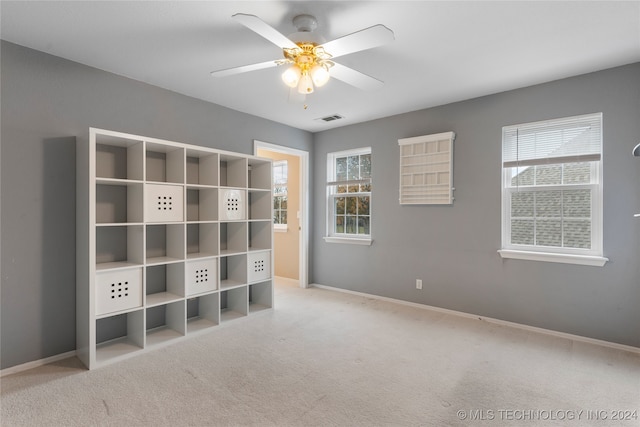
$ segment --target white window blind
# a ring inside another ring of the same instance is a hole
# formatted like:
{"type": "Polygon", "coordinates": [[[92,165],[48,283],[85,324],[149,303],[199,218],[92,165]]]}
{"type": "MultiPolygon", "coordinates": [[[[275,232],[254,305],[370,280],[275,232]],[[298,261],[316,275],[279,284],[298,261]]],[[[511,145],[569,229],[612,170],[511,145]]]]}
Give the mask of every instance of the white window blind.
{"type": "Polygon", "coordinates": [[[534,165],[599,161],[601,156],[602,113],[593,114],[519,125],[503,127],[503,167],[530,166],[534,165]]]}
{"type": "Polygon", "coordinates": [[[446,132],[437,134],[408,138],[398,140],[400,148],[400,179],[399,200],[400,204],[453,204],[453,144],[455,137],[455,132],[446,132]]]}

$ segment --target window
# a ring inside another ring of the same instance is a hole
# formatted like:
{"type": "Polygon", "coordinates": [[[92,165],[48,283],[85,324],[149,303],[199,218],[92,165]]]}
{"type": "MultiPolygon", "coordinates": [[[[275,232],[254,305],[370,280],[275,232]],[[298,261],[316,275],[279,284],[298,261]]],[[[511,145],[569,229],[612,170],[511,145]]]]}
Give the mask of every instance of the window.
{"type": "Polygon", "coordinates": [[[280,160],[273,163],[273,177],[274,187],[273,191],[274,197],[274,207],[273,211],[274,219],[274,229],[279,230],[287,230],[287,208],[288,176],[288,164],[286,160],[280,160]]]}
{"type": "Polygon", "coordinates": [[[500,253],[502,257],[593,265],[603,265],[608,260],[602,257],[602,168],[601,156],[602,136],[602,113],[503,127],[502,204],[502,249],[500,253]]]}
{"type": "Polygon", "coordinates": [[[329,242],[339,242],[365,244],[371,244],[371,224],[370,217],[371,195],[371,147],[333,153],[328,154],[327,181],[327,205],[328,209],[327,220],[327,236],[325,240],[329,242]]]}

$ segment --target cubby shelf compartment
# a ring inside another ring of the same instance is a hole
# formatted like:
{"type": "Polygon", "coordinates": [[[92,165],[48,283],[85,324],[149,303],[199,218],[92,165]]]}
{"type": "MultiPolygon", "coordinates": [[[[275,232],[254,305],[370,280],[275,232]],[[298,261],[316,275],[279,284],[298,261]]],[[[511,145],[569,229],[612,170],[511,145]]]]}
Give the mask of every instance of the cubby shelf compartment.
{"type": "Polygon", "coordinates": [[[220,221],[232,221],[245,220],[247,216],[246,207],[246,202],[247,196],[246,190],[236,189],[219,189],[219,212],[218,217],[220,221]]]}
{"type": "Polygon", "coordinates": [[[185,294],[189,297],[195,295],[212,292],[218,289],[218,258],[207,258],[186,262],[185,294]]]}
{"type": "Polygon", "coordinates": [[[247,188],[248,178],[248,163],[247,158],[225,154],[220,154],[220,165],[219,169],[220,181],[219,186],[224,187],[247,188]]]}
{"type": "Polygon", "coordinates": [[[249,231],[248,251],[265,250],[272,248],[272,226],[271,221],[262,220],[260,221],[251,221],[248,223],[249,231]]]}
{"type": "Polygon", "coordinates": [[[272,308],[273,306],[273,283],[271,279],[266,281],[249,285],[249,312],[254,313],[272,308]]]}
{"type": "Polygon", "coordinates": [[[249,310],[248,299],[248,289],[246,285],[241,287],[225,290],[220,292],[220,318],[221,322],[224,322],[248,315],[249,310]]]}
{"type": "Polygon", "coordinates": [[[136,308],[142,307],[143,303],[142,291],[143,287],[142,282],[142,268],[127,268],[129,269],[110,270],[104,271],[96,275],[96,316],[100,316],[136,308]]]}
{"type": "Polygon", "coordinates": [[[218,219],[218,190],[211,188],[201,188],[188,186],[186,190],[187,195],[186,202],[186,219],[188,222],[207,221],[214,221],[218,219]]]}
{"type": "Polygon", "coordinates": [[[146,142],[146,181],[151,182],[176,183],[184,183],[185,169],[185,152],[184,148],[163,144],[146,142]]]}
{"type": "Polygon", "coordinates": [[[96,270],[114,269],[142,265],[144,261],[143,254],[144,250],[143,229],[143,225],[131,225],[119,226],[99,226],[95,228],[96,238],[96,249],[95,254],[96,270]]]}
{"type": "Polygon", "coordinates": [[[181,300],[185,297],[184,283],[185,267],[184,263],[179,263],[155,265],[146,267],[146,298],[145,307],[151,307],[181,300]]]}
{"type": "Polygon", "coordinates": [[[132,312],[96,319],[96,350],[95,355],[96,363],[102,364],[114,362],[144,348],[145,343],[144,326],[144,310],[140,309],[132,312]]]}
{"type": "Polygon", "coordinates": [[[220,298],[218,293],[214,293],[192,298],[186,300],[187,333],[190,334],[202,331],[218,325],[220,321],[220,298]]]}
{"type": "Polygon", "coordinates": [[[219,227],[218,223],[191,223],[187,225],[187,259],[192,259],[215,256],[219,253],[218,247],[219,245],[219,227]]]}
{"type": "Polygon", "coordinates": [[[208,152],[188,149],[186,153],[186,184],[209,186],[218,186],[219,170],[219,157],[217,153],[208,152]]]}
{"type": "Polygon", "coordinates": [[[220,223],[219,228],[220,242],[219,249],[220,255],[228,255],[247,252],[248,234],[248,226],[246,222],[227,222],[225,223],[220,223]]]}
{"type": "Polygon", "coordinates": [[[248,218],[251,220],[271,220],[273,215],[273,199],[270,191],[262,190],[249,190],[248,195],[248,218]]]}
{"type": "Polygon", "coordinates": [[[248,160],[249,167],[248,168],[248,188],[253,189],[259,189],[271,191],[272,185],[272,162],[262,159],[253,158],[248,160]]]}
{"type": "Polygon", "coordinates": [[[186,322],[185,301],[181,300],[172,303],[146,308],[146,346],[151,347],[163,344],[181,337],[186,334],[186,322]]]}
{"type": "Polygon", "coordinates": [[[165,184],[145,184],[145,213],[144,217],[146,222],[180,222],[184,221],[184,186],[165,184]]]}
{"type": "Polygon", "coordinates": [[[142,140],[118,136],[113,133],[108,132],[103,134],[95,134],[95,174],[96,178],[101,178],[125,180],[134,180],[143,181],[144,144],[142,140]]]}
{"type": "Polygon", "coordinates": [[[245,286],[247,283],[247,254],[239,254],[241,255],[225,256],[219,258],[220,283],[220,290],[227,289],[241,286],[245,286]]]}
{"type": "Polygon", "coordinates": [[[97,224],[122,223],[139,223],[143,221],[143,184],[139,182],[134,183],[125,181],[96,180],[96,200],[95,207],[97,224]]]}
{"type": "Polygon", "coordinates": [[[185,242],[184,238],[185,228],[184,224],[155,224],[151,225],[146,225],[146,265],[176,262],[184,260],[185,254],[185,242]]]}
{"type": "Polygon", "coordinates": [[[248,283],[253,283],[263,281],[269,279],[271,276],[271,250],[260,251],[252,252],[247,255],[247,279],[248,283]]]}

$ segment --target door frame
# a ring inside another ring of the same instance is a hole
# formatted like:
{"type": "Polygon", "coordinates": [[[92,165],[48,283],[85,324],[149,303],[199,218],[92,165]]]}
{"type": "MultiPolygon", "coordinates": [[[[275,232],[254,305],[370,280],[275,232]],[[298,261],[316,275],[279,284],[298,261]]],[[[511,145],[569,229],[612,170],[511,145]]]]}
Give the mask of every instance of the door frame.
{"type": "Polygon", "coordinates": [[[309,152],[302,150],[274,144],[258,140],[254,140],[254,155],[257,155],[258,149],[296,156],[300,158],[300,174],[299,178],[300,184],[300,214],[299,253],[299,286],[306,289],[309,285],[308,270],[309,235],[309,152]]]}

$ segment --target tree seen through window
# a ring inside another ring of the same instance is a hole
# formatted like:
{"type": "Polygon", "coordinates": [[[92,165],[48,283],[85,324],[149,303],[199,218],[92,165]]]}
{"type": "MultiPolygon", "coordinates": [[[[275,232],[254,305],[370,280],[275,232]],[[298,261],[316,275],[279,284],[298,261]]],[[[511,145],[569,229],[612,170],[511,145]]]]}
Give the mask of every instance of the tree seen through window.
{"type": "Polygon", "coordinates": [[[369,236],[371,232],[370,221],[371,181],[371,155],[369,151],[368,153],[339,156],[335,157],[335,180],[331,188],[332,198],[333,234],[343,235],[369,236]]]}
{"type": "Polygon", "coordinates": [[[274,203],[273,212],[275,225],[287,225],[287,206],[288,202],[287,198],[288,186],[288,164],[286,160],[275,161],[273,165],[273,175],[274,187],[273,191],[274,195],[273,199],[274,203]]]}

